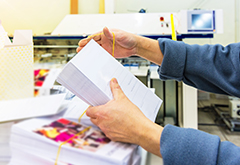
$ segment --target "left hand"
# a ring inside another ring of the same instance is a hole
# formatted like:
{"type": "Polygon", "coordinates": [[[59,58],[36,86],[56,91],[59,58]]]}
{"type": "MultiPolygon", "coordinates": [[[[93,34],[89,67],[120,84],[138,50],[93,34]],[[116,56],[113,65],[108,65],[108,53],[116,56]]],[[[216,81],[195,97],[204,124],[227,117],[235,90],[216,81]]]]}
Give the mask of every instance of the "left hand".
{"type": "Polygon", "coordinates": [[[111,29],[111,31],[106,27],[105,27],[102,32],[94,34],[85,39],[80,40],[78,44],[80,46],[77,48],[77,52],[78,52],[92,39],[93,39],[108,52],[111,54],[112,54],[113,42],[113,36],[112,31],[115,35],[115,50],[114,57],[117,58],[126,58],[132,55],[136,55],[137,53],[137,36],[131,33],[126,32],[121,30],[115,29],[111,29]]]}

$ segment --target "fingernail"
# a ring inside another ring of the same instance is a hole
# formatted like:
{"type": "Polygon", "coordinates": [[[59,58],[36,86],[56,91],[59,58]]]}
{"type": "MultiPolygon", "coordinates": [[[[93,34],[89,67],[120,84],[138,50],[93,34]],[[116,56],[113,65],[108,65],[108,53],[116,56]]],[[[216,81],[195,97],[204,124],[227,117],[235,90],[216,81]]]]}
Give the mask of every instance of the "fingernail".
{"type": "Polygon", "coordinates": [[[114,83],[118,83],[116,78],[112,78],[112,80],[110,80],[114,83]]]}

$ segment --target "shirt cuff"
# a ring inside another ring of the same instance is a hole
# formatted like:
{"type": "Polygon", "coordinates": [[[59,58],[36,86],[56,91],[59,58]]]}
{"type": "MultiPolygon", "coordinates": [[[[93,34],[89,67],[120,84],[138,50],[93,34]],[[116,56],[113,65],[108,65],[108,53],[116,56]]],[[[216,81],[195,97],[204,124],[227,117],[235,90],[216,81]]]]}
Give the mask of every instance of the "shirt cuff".
{"type": "Polygon", "coordinates": [[[182,81],[183,79],[183,75],[185,66],[186,56],[186,46],[183,42],[179,41],[174,41],[169,39],[161,38],[159,40],[158,38],[159,45],[164,57],[162,63],[163,64],[159,67],[158,72],[160,76],[160,79],[163,80],[174,79],[178,81],[182,81]]]}
{"type": "Polygon", "coordinates": [[[196,164],[198,165],[207,164],[209,165],[216,164],[217,160],[218,153],[220,141],[219,137],[215,135],[211,135],[202,131],[200,131],[195,129],[187,128],[182,128],[170,125],[166,125],[163,130],[161,137],[160,144],[160,151],[162,155],[163,161],[165,165],[184,164],[196,164]]]}

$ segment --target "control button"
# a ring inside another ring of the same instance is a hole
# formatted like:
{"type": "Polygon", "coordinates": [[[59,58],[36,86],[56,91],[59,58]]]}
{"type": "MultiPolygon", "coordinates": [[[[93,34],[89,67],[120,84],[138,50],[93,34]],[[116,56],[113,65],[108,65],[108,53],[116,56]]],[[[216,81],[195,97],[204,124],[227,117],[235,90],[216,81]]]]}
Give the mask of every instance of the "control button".
{"type": "Polygon", "coordinates": [[[237,116],[238,114],[240,117],[240,110],[238,110],[237,112],[237,116]]]}
{"type": "Polygon", "coordinates": [[[160,21],[164,21],[164,17],[160,17],[160,21]]]}

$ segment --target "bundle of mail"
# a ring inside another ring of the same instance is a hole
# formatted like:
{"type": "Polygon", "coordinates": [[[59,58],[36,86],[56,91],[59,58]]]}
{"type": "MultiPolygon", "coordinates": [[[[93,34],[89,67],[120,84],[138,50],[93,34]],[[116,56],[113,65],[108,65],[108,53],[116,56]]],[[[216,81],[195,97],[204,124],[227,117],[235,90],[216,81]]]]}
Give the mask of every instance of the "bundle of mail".
{"type": "MultiPolygon", "coordinates": [[[[141,162],[137,145],[111,141],[98,127],[94,125],[86,115],[79,118],[90,105],[94,106],[104,104],[113,98],[109,84],[110,80],[114,77],[117,79],[122,89],[126,95],[150,120],[154,121],[162,101],[149,89],[145,86],[133,75],[112,57],[101,47],[92,40],[69,62],[58,76],[57,81],[69,90],[71,99],[67,98],[65,94],[58,94],[36,98],[39,99],[48,98],[44,100],[34,108],[26,108],[26,106],[19,110],[19,114],[23,119],[24,117],[20,112],[25,112],[25,119],[33,115],[28,116],[30,109],[34,112],[36,116],[46,116],[39,118],[35,118],[23,121],[13,125],[11,132],[11,138],[10,143],[12,155],[10,165],[35,165],[70,164],[93,165],[97,164],[106,165],[137,165],[141,162]],[[49,101],[54,98],[57,101],[49,101]]],[[[14,118],[8,117],[8,121],[14,118]]]]}
{"type": "Polygon", "coordinates": [[[58,164],[60,165],[65,164],[78,165],[76,164],[87,165],[92,165],[96,164],[107,165],[127,165],[134,164],[136,165],[140,164],[140,157],[138,154],[136,145],[111,141],[110,139],[105,136],[103,132],[96,127],[86,126],[80,123],[74,122],[68,119],[60,117],[56,117],[32,119],[27,120],[15,125],[12,127],[11,142],[10,142],[12,154],[10,165],[47,165],[58,164]]]}
{"type": "Polygon", "coordinates": [[[110,87],[110,81],[112,78],[116,78],[124,93],[128,98],[132,102],[144,113],[144,115],[152,121],[154,121],[161,104],[162,100],[157,96],[138,79],[128,70],[121,64],[96,42],[92,39],[75,57],[68,62],[59,75],[57,79],[58,82],[69,90],[88,104],[94,106],[105,104],[113,98],[112,93],[110,87]]]}

